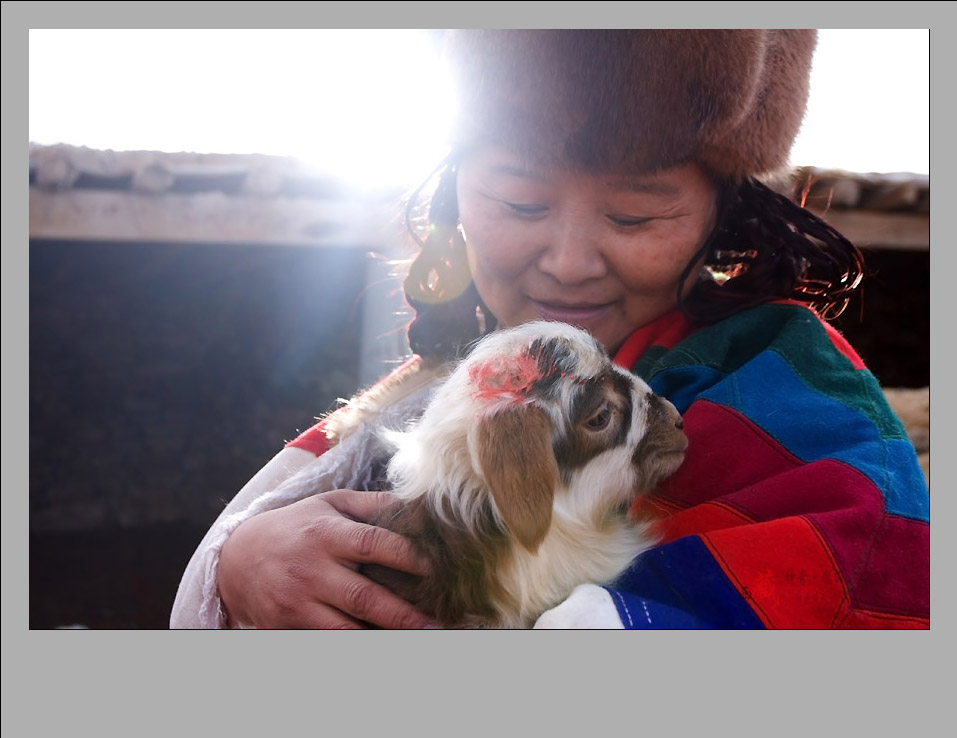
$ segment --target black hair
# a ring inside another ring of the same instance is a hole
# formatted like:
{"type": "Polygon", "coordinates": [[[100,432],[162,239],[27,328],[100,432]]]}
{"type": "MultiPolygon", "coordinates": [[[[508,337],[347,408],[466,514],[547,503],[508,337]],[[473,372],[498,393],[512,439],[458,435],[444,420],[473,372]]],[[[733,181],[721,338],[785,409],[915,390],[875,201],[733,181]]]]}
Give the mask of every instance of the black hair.
{"type": "MultiPolygon", "coordinates": [[[[751,177],[738,180],[723,180],[718,183],[718,218],[712,232],[684,269],[677,288],[677,306],[694,324],[711,324],[761,303],[787,298],[804,303],[830,321],[841,314],[865,273],[862,252],[839,232],[799,204],[751,177]],[[682,296],[689,277],[698,280],[687,297],[682,296]]],[[[427,236],[420,239],[412,223],[412,214],[425,183],[412,194],[406,206],[406,227],[420,249],[403,284],[407,301],[416,313],[408,328],[410,349],[424,358],[450,359],[461,355],[470,344],[496,326],[495,318],[483,303],[471,279],[464,242],[458,230],[455,159],[449,158],[437,169],[438,182],[429,206],[427,236]]]]}
{"type": "Polygon", "coordinates": [[[756,305],[776,299],[790,299],[807,304],[826,319],[833,320],[841,314],[864,275],[863,253],[837,230],[790,198],[775,191],[753,177],[735,181],[724,181],[718,184],[719,212],[717,224],[703,246],[685,268],[678,285],[677,304],[686,317],[698,324],[709,324],[756,305]],[[695,268],[703,257],[705,261],[705,273],[686,299],[682,297],[688,277],[700,274],[695,268]]]}

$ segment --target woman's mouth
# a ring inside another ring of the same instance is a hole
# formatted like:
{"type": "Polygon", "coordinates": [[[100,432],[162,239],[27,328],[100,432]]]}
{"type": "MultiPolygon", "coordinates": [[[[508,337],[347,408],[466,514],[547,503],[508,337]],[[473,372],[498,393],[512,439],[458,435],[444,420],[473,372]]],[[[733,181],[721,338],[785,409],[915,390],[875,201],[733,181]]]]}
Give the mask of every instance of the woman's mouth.
{"type": "Polygon", "coordinates": [[[587,327],[597,322],[611,310],[615,303],[589,304],[574,304],[547,302],[531,299],[542,319],[563,322],[583,327],[587,327]]]}

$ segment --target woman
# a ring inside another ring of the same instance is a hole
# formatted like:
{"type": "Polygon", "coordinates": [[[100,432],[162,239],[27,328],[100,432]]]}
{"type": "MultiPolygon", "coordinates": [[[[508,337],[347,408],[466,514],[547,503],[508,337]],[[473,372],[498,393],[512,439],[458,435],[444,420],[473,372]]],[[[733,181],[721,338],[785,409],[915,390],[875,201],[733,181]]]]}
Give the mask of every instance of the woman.
{"type": "MultiPolygon", "coordinates": [[[[662,518],[663,543],[637,559],[613,588],[584,587],[538,621],[542,627],[925,627],[929,624],[928,493],[911,444],[858,355],[820,316],[838,313],[862,276],[861,254],[838,233],[755,179],[784,165],[804,113],[815,34],[811,31],[465,31],[452,33],[447,53],[461,93],[452,154],[443,167],[430,207],[430,231],[404,285],[416,314],[408,335],[418,358],[399,371],[398,385],[411,384],[432,360],[452,358],[481,333],[539,318],[570,322],[588,329],[622,365],[632,369],[682,411],[690,444],[684,466],[645,503],[662,518]]],[[[336,444],[336,414],[292,442],[238,494],[196,552],[180,587],[171,622],[174,627],[224,626],[237,621],[264,627],[428,627],[427,616],[359,574],[359,563],[371,562],[421,575],[427,567],[403,538],[367,524],[389,495],[363,490],[368,470],[350,469],[341,487],[244,520],[229,516],[336,444]]],[[[385,408],[398,396],[372,397],[385,408]]]]}

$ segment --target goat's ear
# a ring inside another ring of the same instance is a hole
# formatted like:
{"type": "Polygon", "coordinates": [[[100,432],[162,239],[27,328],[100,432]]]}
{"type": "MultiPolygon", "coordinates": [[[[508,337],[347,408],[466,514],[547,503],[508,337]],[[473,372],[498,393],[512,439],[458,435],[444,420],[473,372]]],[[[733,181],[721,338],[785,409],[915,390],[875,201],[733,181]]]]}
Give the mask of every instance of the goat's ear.
{"type": "Polygon", "coordinates": [[[476,438],[477,457],[494,502],[505,524],[514,537],[528,550],[534,554],[550,527],[554,494],[559,477],[558,466],[552,449],[551,424],[544,411],[533,405],[508,407],[480,420],[476,438]]]}

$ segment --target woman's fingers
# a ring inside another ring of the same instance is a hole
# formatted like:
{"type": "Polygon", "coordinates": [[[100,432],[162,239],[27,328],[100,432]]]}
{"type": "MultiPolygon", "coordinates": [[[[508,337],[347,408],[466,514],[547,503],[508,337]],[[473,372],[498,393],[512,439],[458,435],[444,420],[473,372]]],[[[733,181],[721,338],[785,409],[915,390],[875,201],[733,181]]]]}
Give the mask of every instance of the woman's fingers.
{"type": "Polygon", "coordinates": [[[342,567],[330,572],[322,602],[314,603],[319,606],[311,616],[320,619],[323,625],[310,627],[327,627],[342,628],[372,626],[389,629],[421,629],[430,625],[430,619],[410,604],[387,589],[349,568],[342,567]]]}
{"type": "Polygon", "coordinates": [[[233,625],[279,628],[355,628],[371,625],[383,628],[424,628],[430,619],[406,601],[358,572],[361,563],[372,563],[420,575],[429,569],[407,539],[393,532],[367,524],[392,497],[386,494],[340,490],[308,498],[291,505],[256,515],[239,525],[222,547],[219,564],[220,596],[233,625]]]}
{"type": "Polygon", "coordinates": [[[320,541],[325,541],[330,551],[356,563],[374,563],[420,576],[429,573],[429,562],[419,555],[408,539],[387,529],[369,525],[361,521],[371,521],[386,506],[394,502],[392,495],[385,493],[358,492],[350,490],[336,490],[313,498],[317,514],[312,523],[312,534],[320,541]],[[336,511],[340,516],[326,514],[326,505],[336,511]]]}

